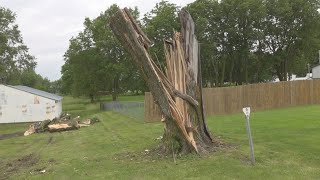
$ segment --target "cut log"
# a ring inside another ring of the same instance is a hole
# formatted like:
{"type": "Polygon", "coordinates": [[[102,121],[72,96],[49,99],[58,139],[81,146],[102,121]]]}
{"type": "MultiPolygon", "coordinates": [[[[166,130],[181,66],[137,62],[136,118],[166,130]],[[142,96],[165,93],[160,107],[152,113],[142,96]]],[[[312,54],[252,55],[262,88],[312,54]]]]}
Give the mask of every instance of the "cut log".
{"type": "Polygon", "coordinates": [[[48,126],[49,130],[49,131],[53,131],[59,129],[65,129],[73,127],[67,124],[53,124],[48,126]]]}
{"type": "Polygon", "coordinates": [[[36,133],[34,126],[34,124],[32,124],[28,127],[30,128],[26,131],[25,130],[24,136],[26,136],[36,133]]]}
{"type": "Polygon", "coordinates": [[[48,125],[48,131],[51,132],[57,132],[64,131],[75,130],[79,128],[78,122],[74,120],[75,121],[71,121],[67,123],[52,124],[48,125]]]}
{"type": "Polygon", "coordinates": [[[182,25],[182,33],[175,33],[172,41],[166,40],[164,42],[167,67],[165,69],[166,73],[164,74],[152,59],[147,50],[150,46],[150,41],[141,30],[126,8],[113,15],[110,21],[110,26],[115,35],[125,49],[132,57],[134,62],[143,75],[155,100],[155,102],[159,107],[162,114],[165,125],[165,131],[162,141],[161,150],[165,153],[188,153],[192,152],[201,153],[205,153],[211,150],[213,146],[212,140],[209,132],[206,126],[204,117],[201,90],[201,73],[199,72],[200,66],[200,61],[198,58],[198,43],[194,34],[194,24],[192,19],[188,12],[183,9],[179,14],[182,25]]]}

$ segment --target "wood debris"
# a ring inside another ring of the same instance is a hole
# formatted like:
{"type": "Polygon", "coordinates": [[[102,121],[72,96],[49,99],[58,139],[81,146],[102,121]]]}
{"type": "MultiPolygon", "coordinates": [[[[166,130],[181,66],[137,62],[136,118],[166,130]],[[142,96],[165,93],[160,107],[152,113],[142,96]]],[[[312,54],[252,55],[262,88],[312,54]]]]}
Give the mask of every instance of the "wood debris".
{"type": "Polygon", "coordinates": [[[28,130],[24,133],[24,137],[35,133],[50,132],[58,132],[63,131],[76,130],[82,127],[87,127],[94,123],[99,122],[99,119],[95,118],[89,119],[87,119],[82,122],[80,120],[80,116],[76,116],[78,117],[72,119],[70,114],[64,114],[57,118],[56,118],[52,120],[45,120],[41,122],[37,122],[30,125],[28,130]]]}

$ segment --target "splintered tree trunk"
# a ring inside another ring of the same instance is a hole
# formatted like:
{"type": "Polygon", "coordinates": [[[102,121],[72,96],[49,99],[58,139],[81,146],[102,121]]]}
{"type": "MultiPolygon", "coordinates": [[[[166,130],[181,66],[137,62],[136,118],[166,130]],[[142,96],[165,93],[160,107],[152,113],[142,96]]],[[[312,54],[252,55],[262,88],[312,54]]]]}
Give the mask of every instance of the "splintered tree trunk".
{"type": "Polygon", "coordinates": [[[148,85],[157,105],[158,105],[163,116],[163,121],[165,124],[165,130],[160,150],[165,153],[189,153],[193,152],[200,153],[205,153],[211,150],[213,146],[213,142],[206,125],[203,110],[201,83],[201,76],[200,61],[198,57],[198,42],[194,33],[194,23],[191,17],[187,11],[182,10],[179,15],[182,26],[181,33],[175,33],[173,39],[164,41],[166,61],[167,64],[165,73],[160,70],[154,62],[148,52],[148,48],[151,46],[151,42],[141,30],[127,9],[125,8],[117,13],[111,18],[110,27],[120,42],[132,56],[135,63],[143,75],[148,85]]]}

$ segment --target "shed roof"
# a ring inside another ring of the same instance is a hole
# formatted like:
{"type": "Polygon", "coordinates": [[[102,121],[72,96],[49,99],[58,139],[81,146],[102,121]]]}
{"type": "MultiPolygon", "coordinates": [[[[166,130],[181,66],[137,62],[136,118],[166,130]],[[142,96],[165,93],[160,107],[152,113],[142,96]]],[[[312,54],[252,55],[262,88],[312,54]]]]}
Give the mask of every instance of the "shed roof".
{"type": "Polygon", "coordinates": [[[27,92],[33,94],[44,97],[50,99],[54,100],[58,100],[59,101],[63,99],[63,97],[50,93],[36,89],[29,87],[20,85],[18,86],[12,86],[8,85],[8,87],[9,87],[19,90],[27,92]]]}

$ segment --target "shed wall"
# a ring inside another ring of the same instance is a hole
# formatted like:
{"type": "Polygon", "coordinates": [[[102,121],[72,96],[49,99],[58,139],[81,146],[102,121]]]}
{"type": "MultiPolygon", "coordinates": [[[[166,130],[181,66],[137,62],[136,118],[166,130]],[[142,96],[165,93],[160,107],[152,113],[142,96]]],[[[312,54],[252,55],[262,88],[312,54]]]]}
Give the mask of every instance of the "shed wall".
{"type": "Polygon", "coordinates": [[[8,123],[25,122],[29,122],[42,121],[48,119],[52,119],[60,115],[62,110],[61,101],[56,104],[55,100],[50,99],[39,96],[26,92],[9,87],[8,86],[0,85],[0,123],[8,123]]]}
{"type": "Polygon", "coordinates": [[[318,66],[317,66],[313,68],[312,69],[312,78],[315,79],[320,79],[320,65],[318,66]]]}

